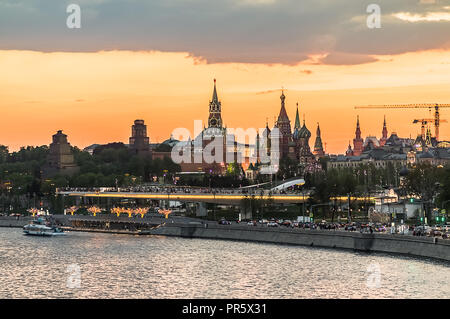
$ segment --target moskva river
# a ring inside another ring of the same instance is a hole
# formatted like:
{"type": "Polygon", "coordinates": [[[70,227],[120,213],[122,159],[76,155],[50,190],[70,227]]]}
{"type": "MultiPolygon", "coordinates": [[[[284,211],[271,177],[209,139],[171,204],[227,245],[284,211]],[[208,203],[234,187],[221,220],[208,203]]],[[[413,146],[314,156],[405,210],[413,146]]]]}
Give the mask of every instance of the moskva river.
{"type": "Polygon", "coordinates": [[[448,263],[388,255],[359,253],[348,251],[240,242],[146,236],[115,235],[109,234],[72,232],[63,237],[47,238],[24,236],[21,229],[0,228],[0,298],[448,298],[450,294],[450,268],[448,263]]]}

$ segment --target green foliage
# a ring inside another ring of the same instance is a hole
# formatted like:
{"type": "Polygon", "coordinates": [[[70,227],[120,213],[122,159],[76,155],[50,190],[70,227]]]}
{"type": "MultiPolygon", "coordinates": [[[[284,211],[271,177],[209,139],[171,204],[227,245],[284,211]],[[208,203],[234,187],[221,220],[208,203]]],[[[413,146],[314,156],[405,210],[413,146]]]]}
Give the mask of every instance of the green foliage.
{"type": "Polygon", "coordinates": [[[280,161],[279,169],[277,173],[277,177],[280,179],[287,179],[295,176],[299,176],[300,174],[300,168],[297,161],[295,161],[288,157],[283,157],[280,161]]]}
{"type": "Polygon", "coordinates": [[[70,182],[70,186],[81,187],[96,187],[103,186],[112,187],[116,185],[116,180],[118,186],[129,186],[141,182],[150,182],[153,176],[162,176],[166,170],[169,175],[173,175],[176,172],[180,171],[180,166],[172,161],[170,157],[165,157],[162,160],[158,158],[153,160],[148,157],[144,157],[136,155],[131,155],[127,149],[119,149],[111,148],[102,150],[100,153],[92,155],[84,152],[75,152],[75,160],[80,167],[80,173],[74,176],[70,182]]]}
{"type": "Polygon", "coordinates": [[[438,197],[438,203],[440,207],[446,208],[447,211],[450,211],[450,166],[449,166],[445,168],[441,177],[440,183],[441,183],[440,195],[438,197]]]}
{"type": "Polygon", "coordinates": [[[1,164],[5,163],[8,159],[9,155],[9,150],[7,146],[1,145],[0,146],[0,164],[1,164]]]}
{"type": "Polygon", "coordinates": [[[76,162],[80,167],[80,172],[72,177],[57,175],[45,180],[41,180],[41,168],[46,162],[49,150],[47,146],[33,147],[29,146],[21,148],[18,152],[8,153],[8,147],[0,145],[0,192],[8,195],[47,196],[52,195],[57,187],[94,187],[105,186],[114,187],[117,179],[117,186],[128,186],[140,182],[149,182],[152,175],[161,176],[165,170],[170,174],[180,171],[180,167],[169,158],[150,160],[152,159],[130,154],[127,149],[105,149],[98,154],[92,155],[82,151],[75,147],[72,148],[76,162]]]}
{"type": "Polygon", "coordinates": [[[425,163],[419,164],[414,167],[410,169],[405,179],[404,184],[408,195],[418,196],[424,201],[431,201],[438,191],[440,186],[440,182],[444,174],[444,169],[425,163]]]}

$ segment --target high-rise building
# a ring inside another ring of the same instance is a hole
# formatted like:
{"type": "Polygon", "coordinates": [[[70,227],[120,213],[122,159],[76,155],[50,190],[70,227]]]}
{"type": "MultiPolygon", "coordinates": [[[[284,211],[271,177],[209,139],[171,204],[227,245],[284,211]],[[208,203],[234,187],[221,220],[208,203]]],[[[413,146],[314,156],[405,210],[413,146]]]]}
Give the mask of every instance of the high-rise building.
{"type": "Polygon", "coordinates": [[[134,125],[132,125],[132,135],[129,140],[129,146],[132,153],[135,154],[145,156],[151,156],[150,141],[147,135],[147,127],[143,120],[138,119],[134,121],[134,125]]]}

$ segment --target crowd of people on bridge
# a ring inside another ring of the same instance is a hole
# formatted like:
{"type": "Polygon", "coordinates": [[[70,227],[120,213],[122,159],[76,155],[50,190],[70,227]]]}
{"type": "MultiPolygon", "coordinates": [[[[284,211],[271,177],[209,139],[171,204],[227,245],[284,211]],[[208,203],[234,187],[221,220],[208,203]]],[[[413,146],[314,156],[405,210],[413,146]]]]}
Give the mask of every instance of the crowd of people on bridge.
{"type": "Polygon", "coordinates": [[[233,189],[221,188],[195,187],[167,186],[161,185],[138,185],[140,186],[124,187],[107,187],[85,188],[81,187],[69,188],[71,187],[63,188],[59,188],[57,192],[111,192],[134,193],[153,193],[176,194],[218,194],[261,195],[297,194],[298,192],[291,189],[281,190],[270,190],[258,188],[237,188],[233,189]]]}

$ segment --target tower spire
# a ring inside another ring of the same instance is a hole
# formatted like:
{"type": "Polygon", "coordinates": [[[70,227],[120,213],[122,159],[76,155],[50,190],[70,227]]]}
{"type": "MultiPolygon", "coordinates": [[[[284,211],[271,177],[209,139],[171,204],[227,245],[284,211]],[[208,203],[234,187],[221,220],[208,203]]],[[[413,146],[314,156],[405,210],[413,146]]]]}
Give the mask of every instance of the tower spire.
{"type": "Polygon", "coordinates": [[[216,85],[216,79],[214,79],[214,87],[213,92],[212,99],[209,105],[209,110],[208,127],[211,127],[222,128],[223,126],[221,115],[221,103],[218,98],[217,90],[216,85]]]}
{"type": "Polygon", "coordinates": [[[325,155],[322,142],[320,128],[319,123],[317,123],[316,138],[314,148],[314,152],[313,152],[317,157],[321,157],[325,155]]]}
{"type": "Polygon", "coordinates": [[[387,140],[388,130],[387,131],[386,120],[386,116],[384,115],[383,127],[382,132],[382,136],[380,140],[380,145],[383,146],[384,146],[387,140]]]}
{"type": "Polygon", "coordinates": [[[280,139],[279,145],[280,147],[280,153],[281,157],[287,156],[289,149],[289,145],[288,147],[289,140],[292,136],[291,127],[290,121],[286,111],[285,104],[285,100],[286,98],[284,94],[284,87],[282,93],[280,97],[281,101],[281,106],[278,118],[275,126],[279,129],[280,139]]]}
{"type": "Polygon", "coordinates": [[[299,114],[298,105],[298,101],[297,103],[296,116],[295,120],[295,124],[294,128],[299,129],[300,129],[301,125],[300,124],[299,114]]]}
{"type": "Polygon", "coordinates": [[[361,132],[360,128],[359,115],[357,115],[357,125],[355,133],[355,138],[353,141],[354,147],[353,151],[353,155],[358,156],[363,152],[363,140],[361,137],[361,132]]]}
{"type": "Polygon", "coordinates": [[[214,87],[212,99],[213,102],[218,102],[218,98],[216,86],[216,79],[214,79],[214,87]]]}

